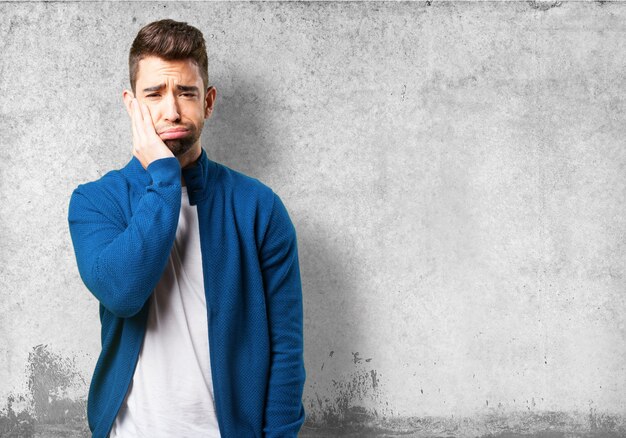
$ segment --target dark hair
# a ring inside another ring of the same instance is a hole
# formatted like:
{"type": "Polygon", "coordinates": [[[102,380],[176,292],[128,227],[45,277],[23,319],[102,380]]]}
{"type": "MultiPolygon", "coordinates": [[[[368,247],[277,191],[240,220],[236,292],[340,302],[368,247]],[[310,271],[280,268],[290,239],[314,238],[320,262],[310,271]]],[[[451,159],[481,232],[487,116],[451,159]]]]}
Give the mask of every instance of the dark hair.
{"type": "Polygon", "coordinates": [[[201,31],[185,22],[180,22],[170,19],[164,19],[147,24],[141,28],[134,40],[131,47],[129,57],[129,73],[131,87],[134,95],[139,61],[147,56],[157,56],[167,61],[191,59],[198,65],[203,84],[205,93],[208,86],[208,61],[205,41],[201,31]]]}

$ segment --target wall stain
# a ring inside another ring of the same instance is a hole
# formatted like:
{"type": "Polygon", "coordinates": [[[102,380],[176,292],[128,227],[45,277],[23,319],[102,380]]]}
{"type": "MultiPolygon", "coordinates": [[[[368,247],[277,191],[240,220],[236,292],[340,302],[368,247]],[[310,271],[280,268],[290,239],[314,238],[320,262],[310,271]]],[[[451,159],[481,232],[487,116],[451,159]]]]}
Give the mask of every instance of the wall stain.
{"type": "MultiPolygon", "coordinates": [[[[626,415],[614,415],[598,412],[591,401],[588,411],[565,412],[561,411],[536,411],[535,397],[527,401],[524,410],[505,411],[502,404],[495,400],[485,400],[484,409],[471,416],[434,417],[430,416],[398,416],[390,405],[378,370],[368,367],[357,352],[351,352],[351,358],[345,360],[354,365],[355,370],[345,374],[339,379],[332,379],[327,391],[311,391],[313,397],[305,398],[306,419],[299,434],[300,438],[317,437],[387,437],[398,436],[420,438],[530,438],[609,438],[626,437],[626,415]]],[[[416,388],[416,393],[424,393],[422,388],[416,388]]]]}
{"type": "Polygon", "coordinates": [[[34,347],[28,357],[27,373],[28,379],[28,393],[19,395],[11,394],[7,399],[6,408],[0,412],[0,437],[78,437],[89,436],[89,430],[86,415],[86,396],[88,389],[84,378],[76,369],[74,359],[66,358],[49,350],[47,345],[40,344],[34,347]],[[21,403],[22,409],[15,409],[16,401],[21,403]],[[79,398],[73,398],[71,392],[79,394],[79,398]]]}
{"type": "Polygon", "coordinates": [[[371,370],[370,372],[371,374],[372,382],[372,386],[375,390],[377,388],[378,384],[378,379],[376,375],[377,374],[376,370],[371,370]]]}
{"type": "Polygon", "coordinates": [[[381,418],[373,416],[364,410],[359,409],[343,423],[330,425],[307,422],[303,425],[299,438],[318,437],[390,437],[399,436],[417,438],[531,438],[614,438],[626,436],[626,416],[599,415],[593,410],[588,416],[583,413],[547,412],[536,413],[521,412],[482,414],[471,417],[398,417],[381,418]],[[358,412],[362,413],[361,417],[356,417],[358,412]],[[598,416],[601,420],[598,425],[598,416]]]}
{"type": "Polygon", "coordinates": [[[562,1],[545,1],[531,0],[527,2],[530,6],[531,8],[542,11],[546,11],[553,8],[562,6],[562,1]]]}
{"type": "Polygon", "coordinates": [[[16,412],[13,407],[15,402],[21,402],[20,404],[27,402],[26,398],[22,395],[18,395],[10,394],[7,398],[7,403],[5,408],[0,411],[0,437],[30,437],[34,436],[35,430],[35,419],[28,410],[23,409],[16,412]]]}
{"type": "Polygon", "coordinates": [[[29,373],[28,386],[32,397],[35,416],[39,422],[48,423],[63,423],[70,419],[76,418],[84,420],[84,404],[70,399],[66,392],[78,382],[84,387],[88,385],[76,370],[74,360],[62,357],[49,351],[46,345],[37,345],[29,355],[28,361],[29,365],[29,373]]]}
{"type": "MultiPolygon", "coordinates": [[[[317,412],[317,416],[323,424],[334,426],[340,425],[345,423],[352,424],[357,424],[377,417],[378,413],[358,405],[365,400],[377,400],[379,379],[375,370],[361,370],[351,374],[347,380],[339,381],[332,379],[332,399],[327,397],[322,400],[317,394],[318,406],[322,409],[317,412]]],[[[312,412],[309,417],[316,416],[312,412]]]]}
{"type": "MultiPolygon", "coordinates": [[[[375,422],[379,419],[393,413],[386,402],[381,399],[381,381],[380,373],[375,369],[367,367],[372,358],[363,359],[358,352],[351,352],[351,361],[356,370],[343,375],[341,380],[331,379],[330,387],[324,392],[328,395],[322,395],[315,390],[313,398],[305,401],[305,406],[308,406],[306,424],[311,428],[316,428],[321,425],[326,429],[330,428],[333,434],[342,433],[348,428],[364,431],[368,424],[375,422]],[[369,408],[363,405],[376,406],[369,408]]],[[[334,351],[328,356],[332,357],[334,351]]]]}
{"type": "MultiPolygon", "coordinates": [[[[529,411],[503,412],[499,410],[468,417],[410,417],[396,416],[383,397],[379,372],[375,369],[366,369],[361,365],[362,361],[357,360],[354,365],[359,368],[340,380],[332,380],[331,396],[325,398],[316,392],[313,400],[307,402],[307,419],[301,430],[300,437],[382,437],[399,436],[421,438],[445,437],[518,438],[536,437],[551,438],[614,438],[626,436],[626,415],[616,415],[600,412],[592,405],[587,412],[537,412],[529,411]]],[[[76,370],[74,359],[67,358],[48,350],[47,345],[36,345],[28,357],[28,394],[10,394],[7,399],[6,407],[0,411],[0,436],[17,438],[90,437],[86,416],[86,397],[79,397],[76,401],[70,395],[70,389],[77,388],[79,394],[86,394],[88,390],[85,380],[76,370]]],[[[358,353],[352,353],[353,359],[358,358],[358,353]]]]}

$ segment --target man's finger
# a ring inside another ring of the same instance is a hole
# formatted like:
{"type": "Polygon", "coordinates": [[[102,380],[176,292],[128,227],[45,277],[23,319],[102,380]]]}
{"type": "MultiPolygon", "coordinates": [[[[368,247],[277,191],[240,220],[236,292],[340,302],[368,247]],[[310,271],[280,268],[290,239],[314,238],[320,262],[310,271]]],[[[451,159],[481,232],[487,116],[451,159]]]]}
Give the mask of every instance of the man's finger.
{"type": "Polygon", "coordinates": [[[143,120],[143,115],[140,109],[140,105],[139,101],[135,98],[132,104],[133,108],[133,112],[137,121],[137,122],[141,123],[143,120]]]}
{"type": "Polygon", "coordinates": [[[137,141],[141,142],[145,135],[144,132],[143,121],[143,117],[139,108],[139,101],[135,98],[132,103],[133,111],[133,122],[136,134],[138,134],[137,141]]]}
{"type": "Polygon", "coordinates": [[[134,97],[131,101],[131,111],[134,116],[137,116],[138,102],[139,101],[135,98],[134,97]]]}
{"type": "Polygon", "coordinates": [[[135,147],[139,140],[139,138],[136,125],[136,119],[135,104],[134,99],[133,99],[130,106],[131,124],[134,145],[135,147]]]}
{"type": "Polygon", "coordinates": [[[141,103],[141,110],[143,117],[143,121],[145,126],[146,132],[154,132],[156,135],[156,130],[154,126],[148,106],[144,103],[141,103]]]}

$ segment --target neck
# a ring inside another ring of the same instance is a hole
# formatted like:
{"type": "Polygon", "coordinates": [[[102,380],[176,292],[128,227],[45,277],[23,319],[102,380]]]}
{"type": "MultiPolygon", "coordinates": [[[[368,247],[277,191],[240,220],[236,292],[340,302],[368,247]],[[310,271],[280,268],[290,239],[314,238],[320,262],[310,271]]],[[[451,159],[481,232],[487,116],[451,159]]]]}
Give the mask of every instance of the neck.
{"type": "MultiPolygon", "coordinates": [[[[181,168],[186,168],[195,166],[201,154],[201,147],[199,143],[196,147],[194,147],[178,158],[181,168]]],[[[183,176],[181,174],[181,186],[186,186],[185,181],[183,176]]]]}

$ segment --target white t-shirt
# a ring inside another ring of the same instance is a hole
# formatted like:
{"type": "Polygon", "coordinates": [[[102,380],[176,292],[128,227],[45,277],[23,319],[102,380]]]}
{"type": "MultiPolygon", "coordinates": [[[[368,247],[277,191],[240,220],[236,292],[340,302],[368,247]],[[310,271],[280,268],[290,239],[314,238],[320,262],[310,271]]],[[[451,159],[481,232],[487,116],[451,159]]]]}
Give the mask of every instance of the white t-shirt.
{"type": "Polygon", "coordinates": [[[206,301],[204,288],[197,207],[190,205],[186,186],[182,186],[181,208],[175,241],[162,276],[152,295],[146,332],[133,378],[110,434],[109,438],[126,438],[194,437],[219,438],[220,434],[216,417],[210,364],[206,301]]]}

